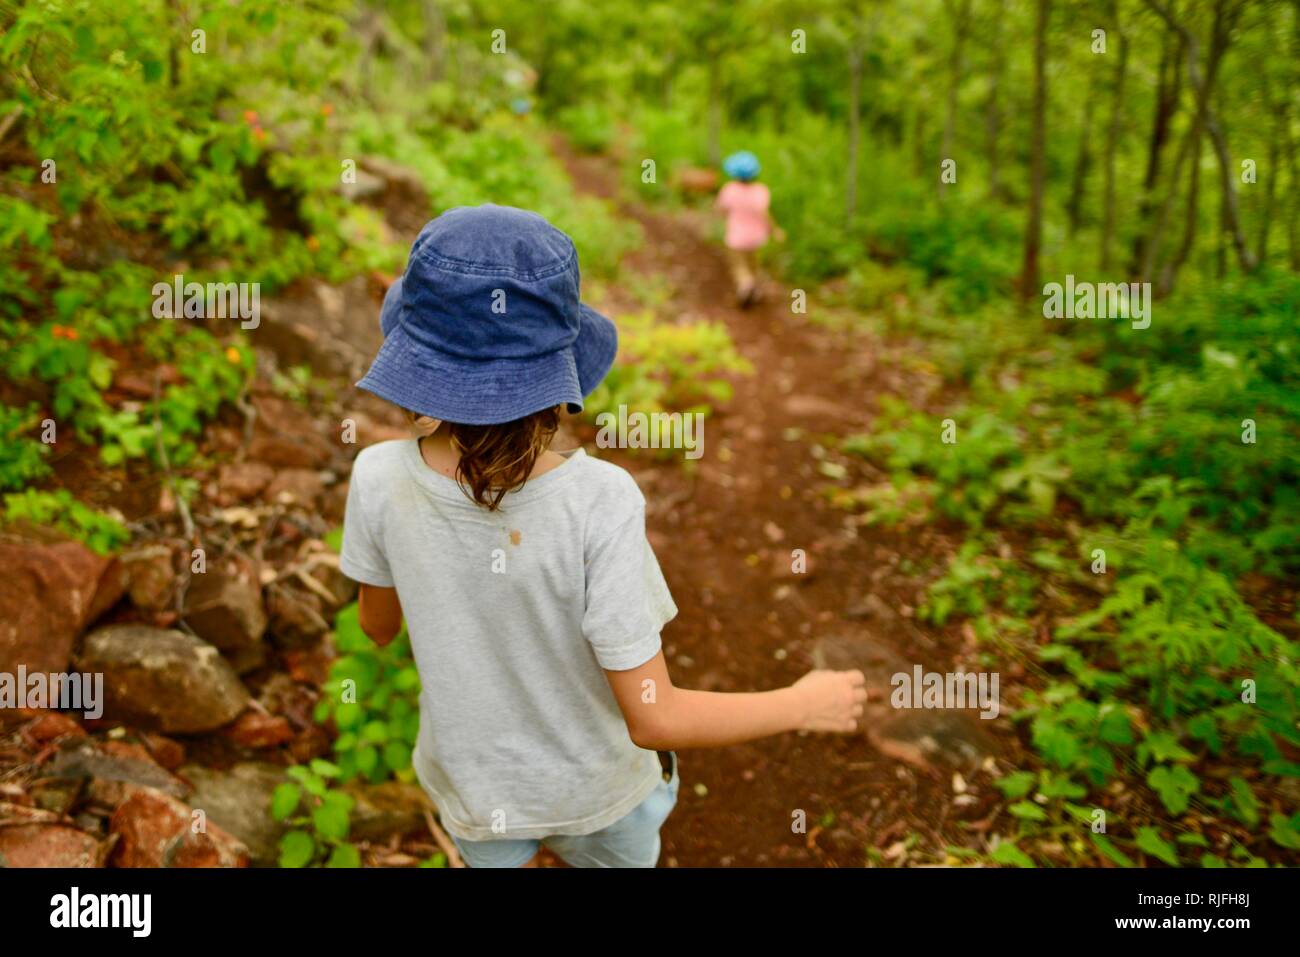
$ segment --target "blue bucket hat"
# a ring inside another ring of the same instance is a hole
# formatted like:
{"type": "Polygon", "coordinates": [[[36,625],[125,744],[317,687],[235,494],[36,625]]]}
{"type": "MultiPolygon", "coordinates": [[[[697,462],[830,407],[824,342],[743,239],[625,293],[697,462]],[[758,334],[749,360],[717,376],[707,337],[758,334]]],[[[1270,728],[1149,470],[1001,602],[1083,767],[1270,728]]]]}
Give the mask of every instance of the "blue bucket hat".
{"type": "Polygon", "coordinates": [[[740,151],[729,155],[724,161],[723,168],[725,173],[732,178],[747,182],[756,178],[762,168],[757,157],[750,151],[740,151]]]}
{"type": "Polygon", "coordinates": [[[490,204],[452,209],[426,224],[413,244],[405,273],[387,291],[379,319],[385,340],[359,387],[412,412],[462,424],[481,425],[505,423],[563,403],[574,413],[610,370],[617,350],[617,333],[613,322],[580,302],[577,252],[570,238],[534,212],[490,204]]]}

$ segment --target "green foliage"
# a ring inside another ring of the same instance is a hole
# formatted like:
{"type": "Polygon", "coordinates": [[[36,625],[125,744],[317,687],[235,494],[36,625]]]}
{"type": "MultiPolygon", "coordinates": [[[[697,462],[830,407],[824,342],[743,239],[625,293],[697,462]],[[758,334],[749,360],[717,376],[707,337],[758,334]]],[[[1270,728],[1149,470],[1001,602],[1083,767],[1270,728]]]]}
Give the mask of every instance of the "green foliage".
{"type": "MultiPolygon", "coordinates": [[[[891,475],[888,488],[922,490],[907,501],[931,504],[931,518],[958,522],[975,532],[929,589],[919,617],[938,625],[968,617],[979,640],[1039,661],[1042,677],[1024,692],[1017,715],[1044,764],[1095,791],[1123,774],[1143,782],[1156,805],[1174,820],[1196,808],[1217,808],[1277,843],[1289,839],[1260,815],[1259,801],[1240,777],[1228,786],[1203,774],[1206,761],[1251,765],[1267,776],[1295,776],[1300,706],[1299,647],[1263,621],[1237,590],[1239,575],[1286,575],[1297,570],[1296,492],[1300,484],[1300,433],[1294,428],[1297,385],[1292,363],[1276,361],[1300,348],[1294,326],[1300,279],[1272,274],[1253,281],[1188,286],[1180,296],[1159,305],[1148,331],[1117,324],[1055,330],[1015,307],[933,322],[925,306],[896,310],[887,291],[880,302],[892,318],[925,331],[947,377],[967,387],[966,403],[937,414],[885,396],[874,431],[845,440],[842,451],[863,457],[891,475]],[[1044,594],[1056,624],[1046,642],[1034,641],[1044,594]],[[1017,546],[1008,550],[986,534],[996,526],[1014,530],[1017,546]],[[1243,418],[1258,423],[1257,444],[1242,443],[1243,418]],[[942,419],[956,425],[956,442],[942,442],[942,419]],[[992,363],[999,369],[996,379],[973,374],[992,363]],[[1105,575],[1095,567],[1098,552],[1105,553],[1105,575]]],[[[850,490],[838,490],[832,500],[867,511],[870,520],[916,521],[916,511],[850,490]]],[[[1137,849],[1157,861],[1178,860],[1178,851],[1149,828],[1137,849]]],[[[1128,859],[1122,836],[1092,843],[1095,850],[1115,862],[1128,859]]],[[[1259,858],[1248,854],[1207,861],[1249,866],[1259,858]]]]}
{"type": "Polygon", "coordinates": [[[313,717],[321,723],[332,719],[338,733],[333,746],[342,781],[362,777],[376,784],[393,776],[406,780],[412,779],[411,758],[419,727],[418,699],[420,683],[405,630],[386,646],[378,646],[360,630],[357,604],[341,608],[335,619],[335,642],[341,656],[333,663],[313,717]]]}
{"type": "Polygon", "coordinates": [[[737,351],[724,325],[710,322],[679,324],[656,322],[649,312],[620,317],[620,357],[607,377],[585,402],[584,411],[591,419],[605,411],[617,414],[618,406],[624,405],[631,411],[649,412],[663,411],[710,412],[714,403],[728,402],[732,394],[731,376],[752,373],[752,366],[737,351]]]}
{"type": "Polygon", "coordinates": [[[21,492],[6,494],[4,498],[4,520],[9,523],[22,522],[53,528],[83,543],[100,554],[107,554],[120,548],[130,540],[130,534],[119,519],[96,510],[78,501],[66,490],[40,491],[29,488],[21,492]]]}
{"type": "Polygon", "coordinates": [[[279,866],[286,869],[319,866],[334,868],[354,868],[362,866],[358,848],[347,840],[351,828],[350,815],[356,803],[350,795],[330,785],[342,776],[339,767],[321,759],[313,759],[308,766],[296,765],[286,770],[290,780],[279,785],[272,794],[271,815],[274,820],[286,823],[290,827],[281,838],[279,866]]]}
{"type": "Polygon", "coordinates": [[[926,601],[920,611],[921,619],[941,626],[955,613],[964,617],[980,617],[992,607],[1004,609],[1014,616],[1022,617],[1033,610],[1035,581],[1014,562],[985,554],[979,540],[965,542],[942,576],[928,587],[926,601]]]}
{"type": "Polygon", "coordinates": [[[50,447],[36,438],[40,418],[37,407],[30,403],[26,408],[20,409],[0,404],[0,490],[22,489],[27,485],[49,474],[49,467],[45,460],[50,447]]]}
{"type": "Polygon", "coordinates": [[[555,124],[564,131],[573,144],[584,151],[596,153],[605,150],[615,138],[615,127],[613,119],[606,107],[598,102],[587,101],[562,110],[555,117],[555,124]]]}
{"type": "MultiPolygon", "coordinates": [[[[364,168],[367,156],[394,157],[416,169],[431,194],[430,215],[448,206],[488,201],[534,208],[573,233],[588,276],[612,276],[623,253],[639,240],[639,231],[597,200],[577,197],[534,123],[504,114],[520,63],[457,40],[444,65],[450,71],[411,96],[410,75],[428,69],[421,11],[399,7],[384,13],[385,54],[364,64],[347,0],[329,0],[306,7],[269,0],[221,4],[185,13],[167,0],[144,0],[121,10],[89,0],[23,4],[8,13],[0,45],[0,115],[20,119],[6,134],[14,156],[57,158],[56,177],[47,182],[37,160],[7,166],[0,190],[0,347],[6,354],[6,376],[21,388],[22,419],[8,410],[0,421],[0,488],[15,488],[44,477],[43,454],[24,435],[30,415],[50,414],[64,436],[71,430],[112,468],[143,458],[181,468],[193,461],[202,429],[225,404],[239,400],[254,370],[254,357],[238,329],[153,316],[153,285],[182,272],[188,282],[258,282],[263,298],[300,276],[316,274],[336,283],[360,273],[400,271],[406,255],[378,209],[346,198],[340,157],[364,168]],[[156,402],[110,394],[119,377],[148,378],[160,375],[156,402]],[[191,51],[191,29],[203,30],[209,50],[191,51]]],[[[447,12],[463,25],[465,10],[447,12]]]]}

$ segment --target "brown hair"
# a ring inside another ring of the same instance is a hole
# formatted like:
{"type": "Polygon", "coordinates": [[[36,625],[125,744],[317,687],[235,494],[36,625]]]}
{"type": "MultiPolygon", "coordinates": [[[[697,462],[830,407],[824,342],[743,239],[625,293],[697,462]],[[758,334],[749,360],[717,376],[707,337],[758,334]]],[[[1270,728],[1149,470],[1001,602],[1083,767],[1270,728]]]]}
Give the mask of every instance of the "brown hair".
{"type": "MultiPolygon", "coordinates": [[[[548,447],[559,426],[559,408],[554,406],[506,423],[487,425],[468,425],[442,421],[440,428],[446,429],[452,447],[459,455],[455,478],[467,495],[477,504],[491,510],[497,509],[506,493],[523,487],[540,456],[548,447]]],[[[418,427],[430,425],[434,420],[406,410],[409,420],[418,427]]]]}

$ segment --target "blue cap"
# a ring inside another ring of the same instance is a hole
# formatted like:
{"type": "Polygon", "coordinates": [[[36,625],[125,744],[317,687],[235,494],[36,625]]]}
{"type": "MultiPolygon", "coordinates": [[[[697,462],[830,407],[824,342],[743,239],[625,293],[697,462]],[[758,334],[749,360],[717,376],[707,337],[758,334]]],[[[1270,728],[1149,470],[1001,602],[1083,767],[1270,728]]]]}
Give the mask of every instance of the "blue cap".
{"type": "Polygon", "coordinates": [[[732,178],[744,181],[750,181],[758,177],[761,167],[758,158],[750,151],[739,151],[730,155],[724,160],[723,167],[725,173],[732,178]]]}

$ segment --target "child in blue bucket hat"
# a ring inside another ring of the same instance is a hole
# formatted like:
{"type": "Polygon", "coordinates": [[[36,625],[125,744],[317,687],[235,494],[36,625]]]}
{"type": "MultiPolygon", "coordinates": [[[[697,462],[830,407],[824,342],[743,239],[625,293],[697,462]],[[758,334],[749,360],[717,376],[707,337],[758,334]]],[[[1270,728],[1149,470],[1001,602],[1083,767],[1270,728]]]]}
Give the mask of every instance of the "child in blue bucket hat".
{"type": "Polygon", "coordinates": [[[421,683],[414,770],[469,866],[535,866],[542,843],[573,866],[655,866],[660,850],[659,829],[675,805],[678,785],[675,749],[729,744],[789,730],[852,731],[865,699],[861,672],[814,671],[787,688],[745,695],[690,691],[673,686],[661,648],[660,631],[677,611],[645,532],[645,499],[627,471],[582,452],[550,449],[562,408],[577,412],[615,360],[615,325],[580,301],[578,257],[570,238],[533,212],[487,205],[451,209],[426,225],[412,247],[405,274],[387,292],[380,318],[385,341],[359,386],[405,409],[419,436],[366,447],[355,460],[347,501],[340,567],[359,584],[359,624],[379,645],[392,641],[405,621],[421,683]]]}

